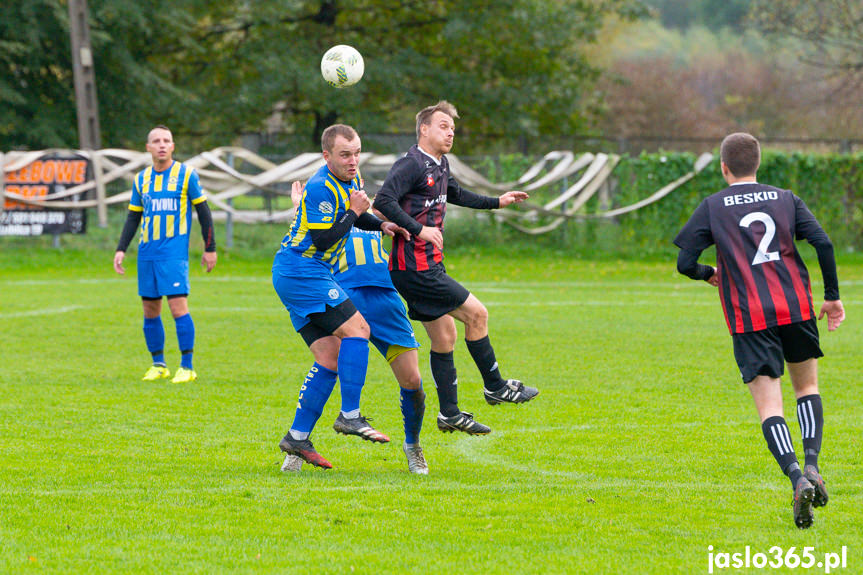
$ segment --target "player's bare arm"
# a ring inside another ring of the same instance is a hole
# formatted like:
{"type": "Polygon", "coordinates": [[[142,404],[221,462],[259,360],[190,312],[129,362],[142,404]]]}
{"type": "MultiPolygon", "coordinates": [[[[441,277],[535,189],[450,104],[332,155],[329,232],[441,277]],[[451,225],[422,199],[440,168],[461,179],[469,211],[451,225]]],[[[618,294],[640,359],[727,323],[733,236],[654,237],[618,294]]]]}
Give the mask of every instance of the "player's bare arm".
{"type": "Polygon", "coordinates": [[[114,269],[117,273],[122,275],[125,274],[125,270],[122,264],[125,256],[125,252],[119,250],[115,252],[113,261],[113,265],[114,269]]]}
{"type": "Polygon", "coordinates": [[[820,320],[826,316],[828,323],[828,331],[835,331],[845,319],[845,312],[841,300],[825,300],[821,308],[818,318],[820,320]]]}
{"type": "Polygon", "coordinates": [[[205,251],[202,256],[201,264],[205,269],[207,273],[211,272],[214,268],[216,264],[217,260],[217,252],[207,252],[205,251]]]}
{"type": "Polygon", "coordinates": [[[443,250],[443,236],[441,230],[435,227],[423,226],[421,232],[416,236],[421,239],[432,244],[440,250],[443,250]]]}
{"type": "Polygon", "coordinates": [[[294,208],[297,208],[301,202],[304,185],[301,181],[294,181],[292,184],[291,194],[291,198],[292,202],[294,208]]]}
{"type": "Polygon", "coordinates": [[[711,276],[706,280],[710,285],[714,287],[718,287],[719,285],[719,277],[717,271],[716,273],[716,268],[713,268],[713,272],[711,276]]]}
{"type": "Polygon", "coordinates": [[[350,210],[355,212],[358,217],[367,211],[371,205],[370,201],[364,190],[352,190],[350,196],[350,210]]]}
{"type": "Polygon", "coordinates": [[[530,195],[525,192],[517,191],[509,191],[499,196],[500,208],[503,208],[514,203],[520,203],[528,199],[530,195]]]}
{"type": "Polygon", "coordinates": [[[398,234],[402,236],[405,240],[410,240],[410,233],[405,229],[391,222],[387,221],[383,221],[381,225],[381,232],[390,237],[392,237],[398,234]]]}

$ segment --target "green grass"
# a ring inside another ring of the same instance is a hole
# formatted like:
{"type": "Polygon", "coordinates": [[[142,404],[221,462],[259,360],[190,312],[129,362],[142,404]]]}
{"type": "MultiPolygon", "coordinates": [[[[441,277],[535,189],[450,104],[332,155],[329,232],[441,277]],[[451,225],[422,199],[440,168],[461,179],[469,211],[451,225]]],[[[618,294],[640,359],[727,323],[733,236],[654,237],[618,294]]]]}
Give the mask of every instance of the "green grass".
{"type": "MultiPolygon", "coordinates": [[[[826,420],[822,468],[831,488],[831,502],[808,531],[798,531],[791,520],[790,489],[765,446],[750,397],[739,380],[715,290],[677,275],[672,261],[587,261],[520,248],[508,259],[505,245],[494,249],[448,247],[447,268],[489,307],[492,340],[504,373],[540,387],[541,395],[529,405],[490,407],[481,398],[481,382],[462,340],[455,348],[463,408],[494,429],[488,437],[441,434],[435,429],[436,399],[427,363],[428,340],[417,325],[429,404],[422,438],[432,474],[418,478],[405,472],[397,385],[382,358],[372,354],[363,410],[394,442],[382,446],[335,434],[330,427],[338,411],[338,393],[329,403],[312,439],[336,468],[282,475],[277,444],[291,421],[298,388],[312,360],[269,283],[272,250],[245,238],[242,249],[223,254],[213,275],[193,271],[190,305],[197,329],[195,363],[200,379],[191,386],[139,382],[147,366],[133,256],[122,279],[109,267],[118,226],[79,238],[63,237],[63,250],[52,250],[46,241],[0,240],[0,573],[705,573],[711,544],[717,553],[813,547],[817,556],[848,546],[847,574],[863,571],[863,534],[860,529],[863,411],[859,393],[863,263],[842,260],[839,271],[848,320],[837,333],[822,332],[821,374],[826,420]]],[[[167,358],[172,369],[179,363],[172,323],[166,309],[167,358]]],[[[790,386],[785,383],[786,411],[799,454],[801,448],[790,386]]],[[[283,228],[262,227],[275,247],[283,228]]]]}

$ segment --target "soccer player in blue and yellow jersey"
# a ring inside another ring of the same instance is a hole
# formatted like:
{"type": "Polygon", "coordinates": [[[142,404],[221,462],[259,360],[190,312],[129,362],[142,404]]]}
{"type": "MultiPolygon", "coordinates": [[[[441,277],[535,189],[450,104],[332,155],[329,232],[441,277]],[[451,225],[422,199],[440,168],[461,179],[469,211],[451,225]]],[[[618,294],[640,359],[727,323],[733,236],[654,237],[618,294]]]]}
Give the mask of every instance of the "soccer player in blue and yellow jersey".
{"type": "MultiPolygon", "coordinates": [[[[371,341],[390,365],[400,387],[400,401],[405,437],[403,450],[407,458],[409,471],[418,474],[428,474],[428,468],[419,439],[425,408],[425,395],[418,365],[417,342],[403,303],[391,282],[388,270],[388,254],[382,244],[382,232],[363,230],[353,227],[340,256],[332,265],[334,277],[369,324],[371,341]]],[[[353,431],[346,427],[344,415],[346,407],[344,405],[334,427],[339,433],[349,433],[365,438],[376,432],[368,425],[353,431]]],[[[299,206],[302,196],[302,183],[294,182],[291,195],[295,206],[299,206]]],[[[290,454],[286,456],[286,471],[299,470],[301,462],[290,454]]],[[[350,393],[342,390],[342,398],[350,397],[350,393]]]]}
{"type": "Polygon", "coordinates": [[[332,391],[337,377],[341,378],[342,411],[334,427],[345,433],[352,433],[373,441],[387,442],[387,436],[370,429],[367,420],[359,414],[360,393],[365,382],[368,360],[369,326],[347,294],[334,278],[331,269],[343,252],[347,236],[354,225],[361,229],[376,230],[392,235],[399,229],[397,225],[382,221],[367,212],[370,202],[361,186],[358,170],[361,142],[356,130],[346,125],[339,124],[328,127],[322,134],[322,152],[325,163],[308,182],[292,226],[275,257],[272,272],[274,288],[290,314],[293,326],[309,347],[315,360],[301,387],[294,420],[289,431],[279,444],[282,451],[298,456],[312,465],[331,469],[332,465],[314,449],[309,437],[332,391]]]}
{"type": "Polygon", "coordinates": [[[146,148],[153,158],[153,166],[140,171],[134,179],[129,211],[116,251],[113,264],[116,272],[124,275],[123,262],[127,248],[143,219],[138,249],[138,289],[143,303],[145,340],[152,357],[153,364],[143,377],[146,382],[171,376],[164,359],[165,333],[161,318],[162,297],[166,296],[174,320],[181,357],[181,364],[171,382],[185,383],[197,379],[192,362],[195,336],[195,327],[188,308],[189,280],[189,246],[193,206],[197,213],[204,241],[202,264],[208,273],[214,268],[217,258],[212,217],[197,174],[193,168],[173,160],[174,143],[169,128],[159,125],[149,132],[146,148]]]}
{"type": "Polygon", "coordinates": [[[814,520],[813,507],[826,506],[828,495],[817,464],[822,441],[823,412],[817,374],[817,358],[822,356],[807,269],[795,246],[795,239],[805,239],[815,248],[824,284],[824,299],[818,319],[827,316],[828,331],[837,329],[846,316],[840,299],[833,246],[828,236],[802,200],[792,192],[756,182],[756,175],[760,162],[760,144],[751,134],[736,133],[725,137],[720,148],[721,170],[728,187],[702,201],[673,242],[680,248],[677,264],[678,270],[692,279],[706,281],[717,288],[733,343],[734,354],[744,383],[748,386],[760,418],[763,435],[773,456],[792,484],[794,521],[798,528],[809,528],[814,520]],[[805,456],[804,468],[801,472],[784,415],[780,378],[786,362],[797,401],[797,410],[805,456]],[[700,253],[715,243],[717,254],[717,267],[697,263],[700,253]]]}
{"type": "Polygon", "coordinates": [[[483,379],[485,400],[490,404],[527,402],[539,394],[536,388],[526,386],[517,379],[503,379],[489,338],[487,309],[474,295],[447,274],[443,260],[443,229],[447,203],[477,209],[498,209],[527,199],[529,194],[519,191],[509,191],[496,198],[480,195],[460,187],[451,174],[446,156],[453,144],[457,111],[450,102],[442,101],[420,111],[416,116],[417,144],[393,165],[374,201],[374,206],[384,217],[409,231],[410,238],[394,237],[389,268],[393,284],[407,302],[410,318],[422,322],[431,341],[430,364],[441,408],[436,422],[440,431],[451,432],[456,430],[475,435],[489,434],[491,429],[475,420],[471,413],[461,411],[458,404],[457,374],[453,355],[457,332],[455,320],[464,323],[466,345],[483,379]]]}

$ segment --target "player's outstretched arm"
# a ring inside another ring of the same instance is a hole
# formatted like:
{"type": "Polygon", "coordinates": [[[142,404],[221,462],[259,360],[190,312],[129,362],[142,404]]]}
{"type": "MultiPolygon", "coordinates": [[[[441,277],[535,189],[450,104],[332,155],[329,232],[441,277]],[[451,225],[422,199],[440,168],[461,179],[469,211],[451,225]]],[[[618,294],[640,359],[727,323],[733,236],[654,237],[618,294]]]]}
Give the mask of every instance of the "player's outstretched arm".
{"type": "Polygon", "coordinates": [[[509,191],[498,197],[500,203],[499,207],[503,208],[514,203],[519,203],[524,201],[529,198],[529,194],[519,191],[509,191]]]}
{"type": "Polygon", "coordinates": [[[823,319],[826,314],[828,325],[828,331],[835,331],[845,319],[845,312],[841,300],[825,300],[822,305],[818,318],[819,320],[823,319]]]}

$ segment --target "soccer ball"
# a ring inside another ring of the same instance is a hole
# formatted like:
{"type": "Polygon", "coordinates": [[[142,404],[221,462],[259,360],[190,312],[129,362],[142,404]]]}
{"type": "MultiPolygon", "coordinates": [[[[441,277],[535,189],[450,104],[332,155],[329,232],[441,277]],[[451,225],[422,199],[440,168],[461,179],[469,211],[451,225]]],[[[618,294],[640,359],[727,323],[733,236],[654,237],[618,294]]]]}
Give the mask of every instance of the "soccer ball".
{"type": "Polygon", "coordinates": [[[321,62],[321,73],[326,82],[336,88],[342,88],[354,85],[362,78],[364,71],[364,63],[361,54],[351,46],[345,45],[336,45],[329,49],[324,55],[321,62]]]}

